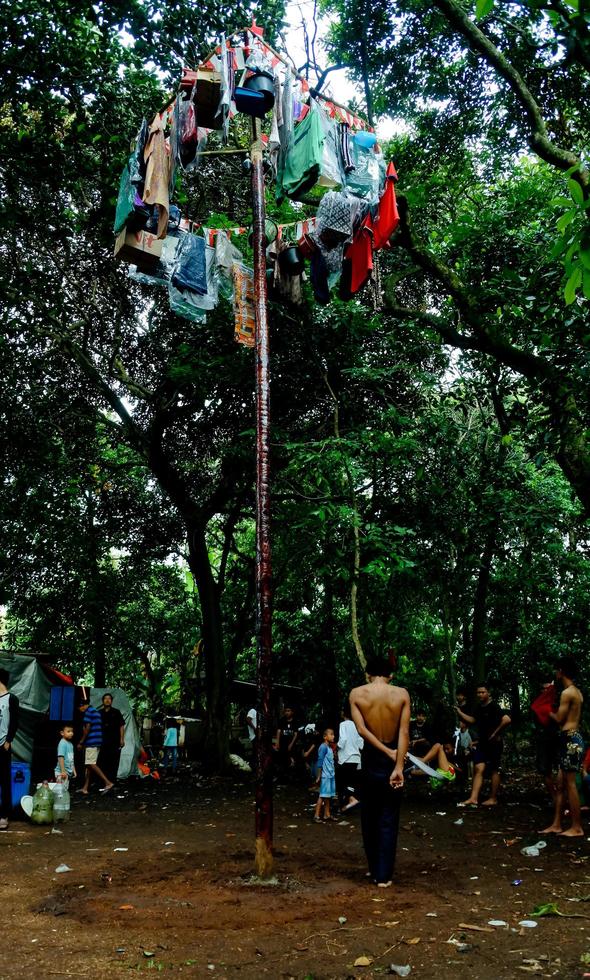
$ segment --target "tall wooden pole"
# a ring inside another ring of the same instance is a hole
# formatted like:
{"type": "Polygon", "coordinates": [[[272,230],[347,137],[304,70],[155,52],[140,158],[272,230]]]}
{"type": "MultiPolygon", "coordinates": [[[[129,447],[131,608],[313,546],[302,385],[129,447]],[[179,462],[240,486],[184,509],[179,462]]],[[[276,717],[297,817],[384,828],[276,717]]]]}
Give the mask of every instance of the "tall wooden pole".
{"type": "Polygon", "coordinates": [[[265,210],[263,155],[260,120],[255,118],[252,123],[251,170],[253,215],[254,297],[256,320],[255,350],[256,360],[256,549],[257,699],[256,790],[256,812],[255,821],[256,843],[256,872],[261,877],[270,877],[273,869],[273,805],[271,716],[270,712],[272,652],[272,598],[270,524],[270,463],[269,456],[270,434],[269,345],[267,308],[265,210]]]}

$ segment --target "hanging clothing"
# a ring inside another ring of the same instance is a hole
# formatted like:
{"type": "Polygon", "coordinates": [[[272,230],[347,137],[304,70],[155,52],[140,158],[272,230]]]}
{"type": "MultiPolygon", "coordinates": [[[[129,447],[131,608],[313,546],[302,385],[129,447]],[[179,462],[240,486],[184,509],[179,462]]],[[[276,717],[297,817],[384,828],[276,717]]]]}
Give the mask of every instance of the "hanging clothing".
{"type": "Polygon", "coordinates": [[[155,116],[149,129],[149,133],[144,152],[144,159],[146,163],[146,173],[143,199],[145,203],[157,205],[159,214],[157,232],[157,238],[165,238],[168,220],[169,202],[169,183],[170,161],[164,133],[166,118],[164,113],[155,116]]]}
{"type": "Polygon", "coordinates": [[[220,97],[215,119],[221,119],[222,139],[223,144],[226,145],[229,137],[229,117],[233,88],[234,75],[233,66],[233,53],[227,47],[225,34],[221,34],[221,40],[220,67],[220,97]]]}
{"type": "Polygon", "coordinates": [[[326,262],[322,253],[319,249],[316,249],[311,256],[310,269],[311,282],[315,300],[322,305],[327,305],[330,301],[330,290],[328,278],[328,270],[326,262]]]}
{"type": "Polygon", "coordinates": [[[356,233],[352,242],[345,250],[340,291],[340,298],[344,300],[349,299],[363,287],[370,278],[373,268],[373,221],[369,212],[356,233]]]}
{"type": "Polygon", "coordinates": [[[337,125],[334,119],[330,117],[323,107],[321,103],[317,103],[317,108],[322,125],[323,137],[322,157],[318,185],[332,188],[343,186],[346,177],[341,162],[337,125]]]}
{"type": "Polygon", "coordinates": [[[395,183],[397,175],[394,165],[391,161],[387,167],[385,188],[379,202],[377,215],[374,226],[374,241],[373,246],[375,250],[385,247],[396,229],[400,221],[395,192],[395,183]]]}
{"type": "Polygon", "coordinates": [[[148,127],[147,120],[144,118],[142,122],[135,141],[134,149],[129,160],[130,178],[132,184],[134,184],[140,195],[142,194],[146,171],[144,156],[144,151],[148,133],[148,127]]]}
{"type": "Polygon", "coordinates": [[[283,88],[280,74],[277,73],[274,78],[274,101],[268,147],[268,154],[275,178],[278,172],[279,157],[281,145],[280,132],[283,116],[282,108],[283,88]]]}
{"type": "Polygon", "coordinates": [[[204,239],[193,234],[186,234],[180,240],[176,249],[171,278],[172,284],[178,289],[192,292],[202,296],[207,294],[206,256],[204,239]]]}
{"type": "Polygon", "coordinates": [[[311,110],[295,130],[286,155],[283,169],[277,182],[276,196],[279,202],[287,197],[296,199],[304,194],[316,184],[320,175],[323,157],[324,133],[320,109],[312,102],[311,110]]]}
{"type": "Polygon", "coordinates": [[[344,174],[348,174],[355,169],[352,157],[350,139],[350,126],[346,123],[342,122],[337,124],[337,128],[338,146],[341,164],[344,174]]]}
{"type": "Polygon", "coordinates": [[[132,153],[121,174],[114,225],[114,231],[117,235],[123,230],[130,215],[134,212],[136,191],[135,185],[131,181],[131,167],[134,157],[132,153]]]}
{"type": "Polygon", "coordinates": [[[254,271],[237,262],[232,265],[232,273],[234,284],[234,334],[236,341],[250,347],[255,347],[255,323],[254,290],[254,271]]]}

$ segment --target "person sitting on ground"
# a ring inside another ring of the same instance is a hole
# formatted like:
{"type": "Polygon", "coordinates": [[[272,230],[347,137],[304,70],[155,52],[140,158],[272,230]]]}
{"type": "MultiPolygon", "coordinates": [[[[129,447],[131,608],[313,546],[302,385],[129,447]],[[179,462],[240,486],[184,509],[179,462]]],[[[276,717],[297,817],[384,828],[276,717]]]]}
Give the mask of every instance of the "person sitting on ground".
{"type": "Polygon", "coordinates": [[[60,731],[60,738],[57,749],[57,763],[55,767],[55,775],[56,779],[62,782],[67,788],[70,784],[72,779],[77,776],[74,760],[74,747],[72,743],[74,735],[74,729],[72,724],[64,724],[60,731]]]}
{"type": "MultiPolygon", "coordinates": [[[[417,757],[421,762],[435,769],[440,778],[430,777],[430,781],[433,788],[437,788],[445,782],[453,782],[459,773],[459,766],[454,746],[450,742],[443,745],[440,743],[436,743],[430,748],[426,754],[421,757],[417,757]]],[[[409,771],[412,776],[426,776],[429,775],[417,766],[416,766],[409,771]]]]}
{"type": "Polygon", "coordinates": [[[114,784],[107,777],[98,765],[98,756],[102,741],[102,724],[101,717],[98,711],[90,705],[89,699],[85,697],[81,701],[78,709],[83,717],[83,731],[77,748],[84,751],[85,775],[85,783],[77,792],[87,796],[89,792],[90,783],[92,774],[96,775],[105,785],[98,792],[105,793],[112,789],[114,784]]]}
{"type": "Polygon", "coordinates": [[[556,791],[554,818],[551,825],[541,832],[547,834],[553,833],[568,837],[582,837],[584,833],[581,823],[580,802],[575,776],[581,771],[584,752],[584,742],[579,730],[580,726],[583,698],[582,694],[574,683],[577,672],[577,665],[572,657],[564,656],[557,662],[556,677],[563,687],[557,712],[550,712],[550,717],[560,727],[559,740],[559,773],[556,791]],[[566,793],[571,817],[571,827],[565,832],[562,828],[562,810],[566,793]]]}
{"type": "Polygon", "coordinates": [[[478,733],[478,742],[474,754],[474,773],[471,793],[468,799],[459,805],[468,806],[476,806],[479,802],[479,796],[487,767],[491,773],[491,792],[489,797],[482,805],[488,807],[498,805],[497,796],[501,781],[500,769],[503,746],[502,733],[507,726],[511,724],[511,718],[496,702],[492,701],[487,683],[480,683],[477,688],[478,703],[472,716],[466,714],[456,705],[458,717],[469,725],[476,725],[478,733]]]}
{"type": "Polygon", "coordinates": [[[319,794],[314,814],[314,821],[318,823],[322,822],[322,811],[324,821],[333,821],[337,819],[331,815],[331,800],[336,795],[335,780],[335,770],[334,753],[332,747],[335,740],[334,730],[329,728],[323,732],[323,744],[319,747],[318,758],[318,766],[321,774],[318,780],[319,794]]]}

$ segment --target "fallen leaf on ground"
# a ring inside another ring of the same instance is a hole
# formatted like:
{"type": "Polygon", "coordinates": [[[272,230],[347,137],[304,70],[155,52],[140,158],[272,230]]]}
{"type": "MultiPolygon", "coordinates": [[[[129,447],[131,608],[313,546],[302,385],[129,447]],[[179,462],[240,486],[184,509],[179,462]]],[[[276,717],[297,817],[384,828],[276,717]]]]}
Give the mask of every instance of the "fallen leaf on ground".
{"type": "Polygon", "coordinates": [[[420,941],[420,937],[415,937],[405,940],[406,945],[415,945],[419,943],[420,941]]]}
{"type": "Polygon", "coordinates": [[[371,966],[372,960],[368,957],[363,955],[358,957],[353,964],[355,967],[360,966],[371,966]]]}
{"type": "Polygon", "coordinates": [[[134,905],[130,904],[122,904],[124,905],[119,906],[119,910],[132,910],[135,908],[134,905]]]}

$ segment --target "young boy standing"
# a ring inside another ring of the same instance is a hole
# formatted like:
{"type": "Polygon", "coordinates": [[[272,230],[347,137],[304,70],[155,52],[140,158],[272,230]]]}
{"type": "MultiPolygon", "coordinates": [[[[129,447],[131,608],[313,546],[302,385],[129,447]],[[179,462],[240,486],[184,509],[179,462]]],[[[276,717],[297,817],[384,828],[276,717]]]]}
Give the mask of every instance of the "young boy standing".
{"type": "Polygon", "coordinates": [[[74,748],[72,742],[74,734],[73,725],[65,724],[60,731],[60,740],[58,744],[57,755],[57,763],[55,769],[55,777],[60,780],[68,786],[72,778],[77,775],[74,762],[74,748]]]}
{"type": "Polygon", "coordinates": [[[319,781],[320,789],[314,815],[314,822],[322,822],[321,812],[323,807],[325,821],[335,821],[330,812],[331,800],[336,795],[335,782],[335,772],[334,753],[332,747],[335,740],[335,734],[333,730],[328,728],[323,732],[323,742],[318,751],[318,765],[321,775],[319,781]]]}

